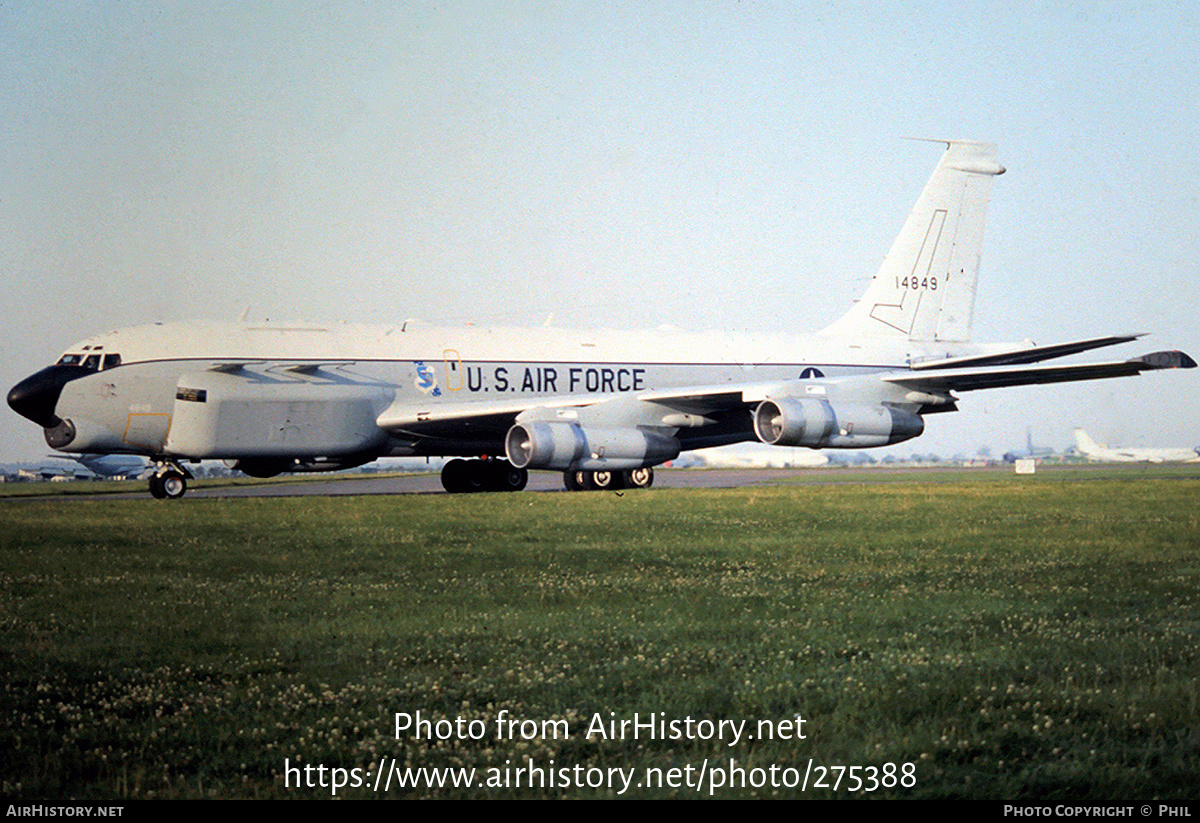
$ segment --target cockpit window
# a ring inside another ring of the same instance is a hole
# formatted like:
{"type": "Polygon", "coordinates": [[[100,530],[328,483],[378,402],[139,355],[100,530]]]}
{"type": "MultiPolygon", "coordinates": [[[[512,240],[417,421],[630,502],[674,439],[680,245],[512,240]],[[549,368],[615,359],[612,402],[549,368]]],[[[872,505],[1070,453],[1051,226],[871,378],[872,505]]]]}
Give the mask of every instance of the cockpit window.
{"type": "Polygon", "coordinates": [[[92,371],[113,368],[121,364],[121,356],[116,353],[101,354],[97,353],[89,354],[69,353],[63,355],[56,364],[61,365],[81,366],[92,371]]]}

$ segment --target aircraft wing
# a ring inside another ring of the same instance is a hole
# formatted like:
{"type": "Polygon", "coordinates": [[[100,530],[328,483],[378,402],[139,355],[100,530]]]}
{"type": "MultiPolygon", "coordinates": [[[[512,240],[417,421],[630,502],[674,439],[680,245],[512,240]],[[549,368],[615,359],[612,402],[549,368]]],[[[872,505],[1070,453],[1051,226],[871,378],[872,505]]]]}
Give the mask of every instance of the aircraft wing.
{"type": "Polygon", "coordinates": [[[884,376],[883,380],[912,390],[933,392],[962,391],[1023,385],[1043,384],[1128,376],[1133,376],[1145,371],[1179,368],[1195,368],[1197,362],[1181,351],[1163,351],[1120,362],[1088,364],[1026,367],[1022,366],[987,368],[932,369],[884,376]]]}
{"type": "Polygon", "coordinates": [[[749,408],[767,398],[798,393],[803,386],[823,385],[830,389],[830,397],[836,384],[849,388],[847,398],[878,380],[912,390],[941,394],[946,392],[1130,376],[1146,371],[1196,367],[1196,361],[1181,351],[1156,352],[1124,361],[1104,363],[1042,366],[1030,366],[1026,364],[1132,340],[1142,335],[1109,337],[1007,353],[913,365],[912,371],[887,374],[880,377],[864,376],[827,380],[794,380],[778,382],[714,386],[646,392],[638,395],[638,399],[700,414],[717,411],[749,408]],[[947,367],[950,362],[960,363],[958,368],[947,367]]]}
{"type": "MultiPolygon", "coordinates": [[[[378,415],[377,426],[401,438],[496,444],[515,423],[534,420],[569,421],[611,428],[666,428],[680,430],[679,438],[690,441],[707,436],[721,437],[750,430],[750,417],[740,417],[767,398],[812,396],[838,403],[876,404],[886,399],[885,386],[947,398],[949,392],[1129,376],[1152,370],[1195,367],[1195,360],[1180,351],[1167,351],[1119,362],[1070,365],[1034,366],[1022,364],[949,368],[940,360],[939,367],[831,380],[794,380],[739,384],[723,384],[647,391],[616,396],[576,395],[546,398],[518,398],[480,402],[435,402],[424,405],[398,401],[378,415]]],[[[1024,355],[1044,359],[1115,342],[1125,342],[1125,338],[1107,338],[1048,348],[1024,355]]],[[[995,355],[997,361],[1022,355],[995,355]]]]}
{"type": "MultiPolygon", "coordinates": [[[[398,401],[379,415],[376,422],[379,427],[395,434],[410,434],[418,437],[481,438],[504,434],[520,415],[533,409],[550,413],[564,412],[563,416],[572,416],[571,411],[592,407],[601,417],[613,404],[614,396],[571,395],[561,397],[516,399],[487,402],[433,403],[423,406],[398,401]]],[[[655,390],[637,393],[631,396],[637,405],[650,415],[639,415],[638,423],[644,425],[674,425],[660,420],[671,415],[698,415],[747,408],[762,399],[780,382],[762,384],[698,386],[683,389],[655,390]]],[[[625,417],[626,404],[619,416],[625,417]]]]}
{"type": "Polygon", "coordinates": [[[938,369],[1027,364],[1066,356],[1098,348],[1121,344],[1138,339],[1145,334],[1117,335],[1046,346],[1032,346],[998,353],[913,362],[910,367],[916,371],[938,369]]]}
{"type": "Polygon", "coordinates": [[[516,424],[564,424],[620,432],[639,439],[647,432],[663,432],[657,437],[675,437],[686,449],[737,442],[753,437],[750,411],[772,391],[784,388],[792,381],[767,383],[727,384],[646,391],[615,395],[579,395],[545,398],[520,398],[480,402],[433,402],[421,406],[399,400],[377,417],[377,425],[401,441],[408,441],[416,453],[461,454],[491,454],[504,449],[505,437],[516,424]]]}
{"type": "MultiPolygon", "coordinates": [[[[386,430],[420,430],[443,424],[459,425],[464,422],[492,420],[511,423],[519,414],[533,407],[549,409],[565,409],[601,405],[613,399],[613,395],[566,395],[557,397],[544,397],[478,402],[414,404],[410,401],[397,401],[378,416],[377,425],[386,430]]],[[[638,401],[655,404],[675,411],[699,414],[749,406],[762,400],[784,383],[779,381],[749,384],[723,384],[638,392],[632,395],[638,401]]]]}

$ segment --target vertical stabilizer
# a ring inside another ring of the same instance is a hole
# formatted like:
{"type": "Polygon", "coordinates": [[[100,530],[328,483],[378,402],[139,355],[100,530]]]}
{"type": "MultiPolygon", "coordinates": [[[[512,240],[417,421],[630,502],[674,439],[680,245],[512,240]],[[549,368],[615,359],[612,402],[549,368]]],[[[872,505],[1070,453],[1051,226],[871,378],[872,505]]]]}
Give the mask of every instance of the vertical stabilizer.
{"type": "Polygon", "coordinates": [[[1097,443],[1081,428],[1074,428],[1074,435],[1078,449],[1083,455],[1088,457],[1099,458],[1108,448],[1097,443]]]}
{"type": "Polygon", "coordinates": [[[984,221],[992,177],[1005,171],[997,161],[995,144],[960,141],[944,141],[947,147],[881,267],[861,299],[843,317],[825,329],[821,334],[854,337],[898,337],[922,341],[969,341],[973,307],[981,251],[984,221]]]}

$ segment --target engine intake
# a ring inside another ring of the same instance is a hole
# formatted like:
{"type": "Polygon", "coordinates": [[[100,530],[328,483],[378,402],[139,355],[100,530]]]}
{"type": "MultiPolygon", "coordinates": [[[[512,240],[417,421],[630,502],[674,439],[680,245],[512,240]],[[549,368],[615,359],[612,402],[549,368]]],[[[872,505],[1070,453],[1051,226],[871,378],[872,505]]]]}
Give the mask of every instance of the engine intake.
{"type": "Polygon", "coordinates": [[[676,458],[681,450],[679,440],[667,435],[635,428],[583,428],[574,423],[556,422],[530,422],[515,424],[507,434],[505,443],[508,460],[515,468],[603,471],[631,469],[654,465],[676,458]]]}
{"type": "Polygon", "coordinates": [[[924,431],[924,422],[920,416],[891,406],[856,404],[833,405],[829,401],[797,398],[781,398],[762,401],[755,410],[753,420],[755,433],[762,442],[772,445],[791,446],[806,446],[814,448],[866,448],[888,445],[916,437],[924,431]]]}

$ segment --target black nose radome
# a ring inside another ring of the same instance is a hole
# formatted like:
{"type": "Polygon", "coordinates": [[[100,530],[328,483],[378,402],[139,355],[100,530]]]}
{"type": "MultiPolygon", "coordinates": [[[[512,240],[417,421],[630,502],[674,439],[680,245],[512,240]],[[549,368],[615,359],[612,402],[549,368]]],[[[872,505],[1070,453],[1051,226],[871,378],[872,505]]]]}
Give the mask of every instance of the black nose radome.
{"type": "Polygon", "coordinates": [[[82,366],[72,365],[52,365],[21,381],[8,392],[7,402],[13,410],[44,428],[53,428],[63,421],[54,413],[63,387],[69,382],[94,372],[82,366]]]}

